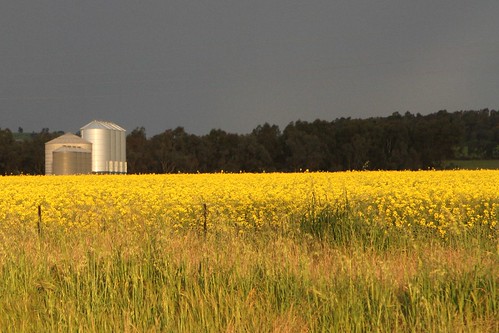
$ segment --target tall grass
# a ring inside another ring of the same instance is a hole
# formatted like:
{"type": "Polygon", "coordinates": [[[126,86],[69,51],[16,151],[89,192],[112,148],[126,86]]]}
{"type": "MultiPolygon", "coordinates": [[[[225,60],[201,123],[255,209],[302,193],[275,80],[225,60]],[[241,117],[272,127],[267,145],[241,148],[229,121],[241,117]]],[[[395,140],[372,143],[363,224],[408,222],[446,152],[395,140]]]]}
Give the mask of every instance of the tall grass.
{"type": "Polygon", "coordinates": [[[313,209],[298,221],[291,221],[295,227],[284,232],[264,228],[243,234],[231,232],[204,233],[204,229],[179,232],[161,225],[139,225],[134,228],[112,227],[99,231],[74,229],[71,233],[63,232],[55,226],[45,228],[41,237],[34,226],[25,225],[17,229],[0,229],[0,331],[5,332],[375,332],[499,332],[498,268],[497,235],[478,228],[446,239],[427,233],[383,227],[353,218],[345,206],[327,208],[318,212],[313,209]]]}

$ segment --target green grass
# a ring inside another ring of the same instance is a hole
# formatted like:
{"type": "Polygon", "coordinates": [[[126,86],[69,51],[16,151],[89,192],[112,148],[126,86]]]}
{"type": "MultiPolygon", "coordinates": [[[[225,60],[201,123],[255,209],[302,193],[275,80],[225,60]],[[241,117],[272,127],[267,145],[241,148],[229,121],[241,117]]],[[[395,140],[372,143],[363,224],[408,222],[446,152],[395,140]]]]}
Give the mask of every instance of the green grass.
{"type": "Polygon", "coordinates": [[[32,140],[32,133],[24,133],[14,132],[13,135],[14,140],[19,141],[27,141],[32,140]]]}
{"type": "Polygon", "coordinates": [[[41,238],[34,227],[25,225],[15,230],[0,227],[0,332],[389,332],[499,332],[498,257],[497,234],[475,229],[447,240],[431,234],[377,227],[352,218],[344,208],[309,213],[285,232],[265,229],[240,234],[233,232],[203,234],[202,229],[179,233],[162,226],[139,226],[133,230],[112,228],[102,231],[75,230],[66,234],[54,227],[46,227],[41,238]]]}
{"type": "Polygon", "coordinates": [[[493,160],[450,160],[444,161],[443,165],[445,169],[466,169],[470,170],[485,169],[499,169],[499,159],[493,160]]]}

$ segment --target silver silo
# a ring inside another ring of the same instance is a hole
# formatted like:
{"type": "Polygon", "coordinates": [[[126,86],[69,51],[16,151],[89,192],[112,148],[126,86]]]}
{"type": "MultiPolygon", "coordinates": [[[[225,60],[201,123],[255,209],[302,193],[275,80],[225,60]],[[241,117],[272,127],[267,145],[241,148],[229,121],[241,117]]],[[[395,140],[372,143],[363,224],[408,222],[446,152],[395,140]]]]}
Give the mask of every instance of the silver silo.
{"type": "Polygon", "coordinates": [[[53,175],[87,174],[91,173],[91,163],[92,159],[91,154],[91,150],[81,148],[77,147],[72,147],[64,146],[57,149],[53,151],[53,175]]]}
{"type": "Polygon", "coordinates": [[[92,149],[92,143],[83,139],[82,138],[71,133],[65,133],[65,134],[52,140],[45,143],[45,174],[49,175],[54,174],[53,162],[53,152],[62,147],[73,147],[80,148],[86,150],[90,152],[92,149]]]}
{"type": "Polygon", "coordinates": [[[81,128],[81,132],[82,138],[92,143],[92,172],[97,173],[126,173],[126,140],[124,140],[126,131],[121,127],[111,122],[95,120],[81,128]]]}

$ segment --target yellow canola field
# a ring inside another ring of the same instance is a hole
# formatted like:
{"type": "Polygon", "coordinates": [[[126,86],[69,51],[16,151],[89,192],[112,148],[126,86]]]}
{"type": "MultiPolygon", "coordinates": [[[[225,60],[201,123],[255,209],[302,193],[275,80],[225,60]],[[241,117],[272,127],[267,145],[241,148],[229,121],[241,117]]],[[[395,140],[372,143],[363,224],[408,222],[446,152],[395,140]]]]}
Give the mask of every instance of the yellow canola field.
{"type": "Polygon", "coordinates": [[[313,208],[315,212],[327,206],[348,211],[350,217],[363,219],[368,223],[374,223],[403,228],[417,225],[431,229],[443,236],[451,230],[460,230],[478,225],[487,225],[496,231],[499,214],[499,171],[480,170],[476,171],[435,171],[308,173],[230,174],[125,175],[35,176],[18,176],[0,177],[0,228],[24,225],[36,225],[38,218],[38,207],[41,207],[43,226],[60,225],[66,228],[106,228],[110,226],[122,226],[131,227],[158,224],[175,229],[183,229],[202,224],[206,218],[210,230],[234,228],[240,232],[265,226],[288,226],[298,221],[313,208]]]}

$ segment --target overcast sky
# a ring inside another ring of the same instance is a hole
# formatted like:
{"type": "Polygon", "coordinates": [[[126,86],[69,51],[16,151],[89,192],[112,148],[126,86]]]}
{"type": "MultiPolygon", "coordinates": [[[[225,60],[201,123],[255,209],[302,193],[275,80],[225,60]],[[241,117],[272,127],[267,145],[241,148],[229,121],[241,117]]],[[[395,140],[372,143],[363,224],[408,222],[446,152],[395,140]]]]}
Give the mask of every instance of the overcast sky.
{"type": "Polygon", "coordinates": [[[239,0],[181,0],[173,1],[87,0],[83,1],[13,0],[0,3],[0,127],[17,131],[19,126],[30,132],[44,128],[73,132],[94,119],[113,121],[130,131],[142,125],[149,136],[182,125],[188,133],[205,134],[214,128],[237,133],[248,133],[259,124],[277,124],[283,129],[291,120],[333,120],[340,117],[364,118],[374,116],[387,116],[396,111],[426,114],[443,109],[450,111],[499,107],[499,0],[462,1],[458,0],[321,0],[239,0]]]}

